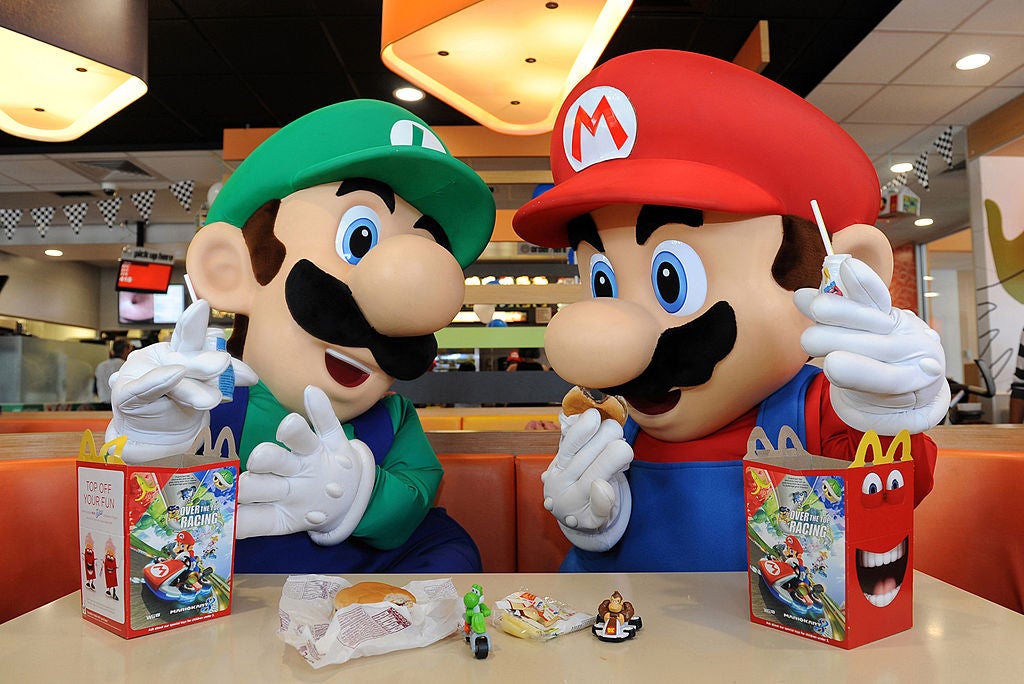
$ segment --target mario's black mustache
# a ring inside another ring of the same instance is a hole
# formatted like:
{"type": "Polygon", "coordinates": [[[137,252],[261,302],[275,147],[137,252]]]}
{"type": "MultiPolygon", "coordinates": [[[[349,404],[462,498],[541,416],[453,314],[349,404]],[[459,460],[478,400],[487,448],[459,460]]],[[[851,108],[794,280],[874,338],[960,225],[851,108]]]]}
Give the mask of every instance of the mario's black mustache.
{"type": "Polygon", "coordinates": [[[635,378],[623,384],[608,388],[602,388],[604,392],[623,396],[654,397],[663,395],[673,388],[698,386],[711,379],[715,366],[730,353],[735,343],[737,334],[735,312],[727,302],[719,301],[698,318],[683,325],[665,330],[660,336],[650,362],[643,372],[635,378]]]}
{"type": "Polygon", "coordinates": [[[389,337],[378,332],[371,326],[362,313],[349,287],[343,282],[320,269],[310,261],[303,259],[296,263],[287,276],[285,287],[286,304],[294,320],[307,333],[330,344],[369,349],[380,368],[390,376],[403,380],[413,380],[428,370],[437,353],[437,342],[433,335],[405,337],[389,337]]]}

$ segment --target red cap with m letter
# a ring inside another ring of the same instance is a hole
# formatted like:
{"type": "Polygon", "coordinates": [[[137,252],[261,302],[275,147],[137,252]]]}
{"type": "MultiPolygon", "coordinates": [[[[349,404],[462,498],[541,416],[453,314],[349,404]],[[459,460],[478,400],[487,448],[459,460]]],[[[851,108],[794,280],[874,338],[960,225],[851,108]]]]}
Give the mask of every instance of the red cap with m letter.
{"type": "Polygon", "coordinates": [[[789,214],[815,220],[809,200],[817,199],[828,227],[834,231],[855,223],[873,224],[878,212],[879,184],[873,165],[853,139],[825,114],[781,85],[737,65],[701,54],[670,50],[650,50],[623,55],[596,68],[573,89],[560,110],[551,139],[551,164],[555,187],[520,208],[512,222],[518,235],[539,246],[567,246],[566,222],[607,204],[656,204],[753,215],[789,214]]]}

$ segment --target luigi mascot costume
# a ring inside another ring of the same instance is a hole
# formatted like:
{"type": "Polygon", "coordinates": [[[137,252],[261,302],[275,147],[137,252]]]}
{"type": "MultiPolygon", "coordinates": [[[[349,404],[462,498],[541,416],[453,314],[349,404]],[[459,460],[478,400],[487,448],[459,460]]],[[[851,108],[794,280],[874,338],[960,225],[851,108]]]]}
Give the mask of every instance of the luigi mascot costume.
{"type": "Polygon", "coordinates": [[[463,304],[465,268],[489,242],[496,210],[490,189],[468,166],[455,159],[425,122],[398,106],[359,99],[316,110],[279,130],[251,153],[224,185],[188,249],[186,266],[199,298],[182,316],[170,340],[132,353],[112,384],[113,417],[107,436],[127,435],[124,460],[139,463],[188,450],[203,429],[230,426],[238,438],[241,463],[235,570],[239,572],[479,572],[480,554],[469,535],[441,509],[431,508],[443,473],[410,401],[388,391],[395,379],[411,380],[429,370],[438,350],[433,333],[448,325],[463,304]],[[210,307],[236,313],[227,351],[217,351],[216,331],[207,329],[210,307]]]}

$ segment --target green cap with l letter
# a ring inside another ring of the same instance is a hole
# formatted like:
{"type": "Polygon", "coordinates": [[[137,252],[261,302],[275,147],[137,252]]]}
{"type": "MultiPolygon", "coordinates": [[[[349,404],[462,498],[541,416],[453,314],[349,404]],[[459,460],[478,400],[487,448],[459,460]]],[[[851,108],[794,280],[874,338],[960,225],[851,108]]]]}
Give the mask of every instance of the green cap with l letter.
{"type": "Polygon", "coordinates": [[[448,237],[456,260],[464,268],[475,260],[487,244],[494,228],[495,204],[491,190],[471,168],[451,155],[435,133],[419,118],[399,106],[380,101],[363,99],[340,102],[314,111],[286,125],[258,146],[227,180],[210,209],[206,223],[222,221],[240,228],[262,204],[317,185],[360,177],[383,181],[417,210],[436,219],[448,237]]]}

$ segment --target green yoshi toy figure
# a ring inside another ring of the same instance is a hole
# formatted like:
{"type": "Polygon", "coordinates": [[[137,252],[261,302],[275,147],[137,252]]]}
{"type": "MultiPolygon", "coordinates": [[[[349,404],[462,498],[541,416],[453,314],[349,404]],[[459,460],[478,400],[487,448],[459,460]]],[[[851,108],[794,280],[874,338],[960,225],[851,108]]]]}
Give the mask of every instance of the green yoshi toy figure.
{"type": "Polygon", "coordinates": [[[486,618],[490,616],[491,612],[485,601],[481,585],[473,584],[470,591],[464,595],[465,615],[464,631],[466,640],[477,659],[486,659],[490,650],[490,640],[486,627],[486,618]]]}

